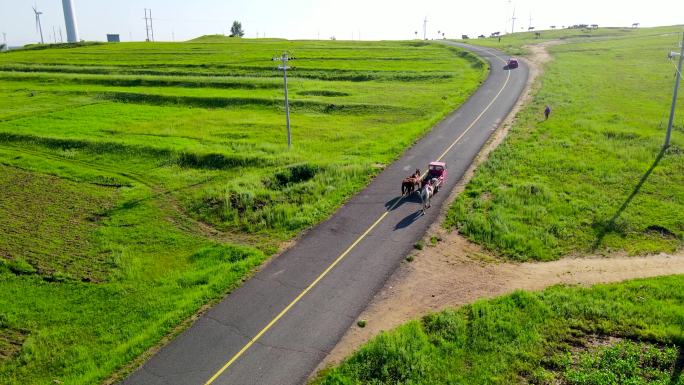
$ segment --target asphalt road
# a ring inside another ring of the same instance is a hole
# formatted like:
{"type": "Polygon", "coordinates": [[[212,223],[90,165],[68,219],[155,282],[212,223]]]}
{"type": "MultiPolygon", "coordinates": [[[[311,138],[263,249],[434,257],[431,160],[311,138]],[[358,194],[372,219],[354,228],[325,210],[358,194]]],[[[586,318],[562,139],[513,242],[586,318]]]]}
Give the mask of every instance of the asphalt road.
{"type": "Polygon", "coordinates": [[[126,385],[250,385],[283,385],[303,383],[318,364],[334,346],[420,238],[437,216],[441,205],[498,125],[507,115],[519,97],[527,81],[528,70],[523,62],[514,70],[504,70],[505,54],[489,49],[467,46],[490,63],[491,70],[487,79],[473,96],[373,180],[371,184],[342,207],[329,219],[307,232],[295,246],[266,265],[251,279],[202,316],[189,328],[122,382],[126,385]],[[448,162],[449,177],[443,189],[434,197],[431,208],[421,217],[416,198],[400,199],[400,181],[418,167],[424,171],[429,163],[438,159],[448,162]]]}

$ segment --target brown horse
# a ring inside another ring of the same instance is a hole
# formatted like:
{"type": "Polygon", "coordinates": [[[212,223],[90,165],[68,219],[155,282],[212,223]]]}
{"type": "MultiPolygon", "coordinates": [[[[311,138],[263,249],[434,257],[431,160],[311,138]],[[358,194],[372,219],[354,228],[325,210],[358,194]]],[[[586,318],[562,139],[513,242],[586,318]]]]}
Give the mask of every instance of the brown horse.
{"type": "Polygon", "coordinates": [[[420,170],[419,172],[418,168],[414,174],[404,179],[401,186],[402,195],[409,195],[413,193],[416,189],[420,187],[421,177],[420,170]]]}

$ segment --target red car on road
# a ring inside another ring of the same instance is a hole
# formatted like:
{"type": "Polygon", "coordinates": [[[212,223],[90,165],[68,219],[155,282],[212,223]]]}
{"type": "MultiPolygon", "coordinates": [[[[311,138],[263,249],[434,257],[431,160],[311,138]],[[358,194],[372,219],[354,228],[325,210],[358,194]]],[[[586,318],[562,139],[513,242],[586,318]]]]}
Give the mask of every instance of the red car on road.
{"type": "Polygon", "coordinates": [[[510,69],[518,68],[518,60],[515,58],[510,58],[507,63],[507,68],[510,69]]]}

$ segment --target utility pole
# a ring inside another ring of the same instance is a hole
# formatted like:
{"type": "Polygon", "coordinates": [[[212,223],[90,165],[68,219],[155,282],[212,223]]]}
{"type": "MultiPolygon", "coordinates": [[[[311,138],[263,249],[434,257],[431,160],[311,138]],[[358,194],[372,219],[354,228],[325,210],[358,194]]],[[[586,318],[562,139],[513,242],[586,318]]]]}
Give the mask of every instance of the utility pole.
{"type": "Polygon", "coordinates": [[[664,148],[668,148],[670,145],[671,134],[674,120],[675,110],[678,94],[679,85],[681,80],[682,65],[684,61],[684,33],[682,33],[682,40],[680,48],[680,53],[672,52],[670,53],[670,57],[675,57],[673,56],[679,55],[679,59],[677,69],[675,84],[670,114],[664,147],[664,148]]]}
{"type": "Polygon", "coordinates": [[[60,42],[61,43],[63,43],[63,39],[62,28],[62,27],[59,28],[60,42]]]}
{"type": "Polygon", "coordinates": [[[57,43],[56,30],[55,26],[52,27],[53,31],[53,35],[55,45],[57,43]]]}
{"type": "Polygon", "coordinates": [[[427,24],[428,22],[427,17],[425,17],[424,22],[423,28],[424,36],[424,40],[427,40],[426,34],[427,32],[427,24]]]}
{"type": "Polygon", "coordinates": [[[530,11],[529,20],[528,30],[529,32],[532,28],[532,16],[530,11]]]}
{"type": "Polygon", "coordinates": [[[155,41],[153,25],[152,12],[150,8],[149,10],[149,18],[150,26],[152,41],[155,41]]]}
{"type": "Polygon", "coordinates": [[[147,38],[146,41],[150,42],[150,41],[154,42],[154,34],[153,27],[152,14],[151,9],[144,8],[145,16],[144,18],[145,20],[146,34],[147,38]]]}
{"type": "Polygon", "coordinates": [[[144,8],[144,14],[146,33],[146,41],[150,41],[150,32],[148,19],[147,14],[147,8],[144,8]]]}
{"type": "Polygon", "coordinates": [[[291,132],[290,121],[289,104],[288,93],[287,70],[289,68],[287,65],[289,60],[294,60],[294,58],[290,58],[287,53],[283,53],[280,58],[273,58],[274,61],[281,61],[281,65],[277,68],[283,71],[284,89],[285,105],[286,117],[287,133],[287,137],[288,149],[291,149],[291,132]]]}

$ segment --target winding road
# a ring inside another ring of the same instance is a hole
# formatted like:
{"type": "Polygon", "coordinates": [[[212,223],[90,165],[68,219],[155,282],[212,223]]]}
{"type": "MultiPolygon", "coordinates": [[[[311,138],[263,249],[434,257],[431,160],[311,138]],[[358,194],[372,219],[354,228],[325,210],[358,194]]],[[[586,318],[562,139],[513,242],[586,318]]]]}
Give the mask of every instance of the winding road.
{"type": "Polygon", "coordinates": [[[336,344],[372,298],[437,217],[441,206],[487,140],[509,113],[524,89],[529,71],[523,62],[514,71],[504,69],[506,55],[495,50],[453,43],[444,43],[458,45],[472,51],[490,63],[491,71],[485,82],[460,108],[445,118],[401,157],[381,173],[362,191],[343,206],[329,219],[307,232],[295,246],[269,262],[252,278],[203,315],[189,328],[123,381],[123,385],[283,385],[303,383],[318,364],[336,344]],[[437,160],[447,161],[450,176],[442,191],[433,198],[433,207],[422,217],[415,199],[398,197],[401,179],[417,168],[425,170],[428,163],[437,160]]]}

